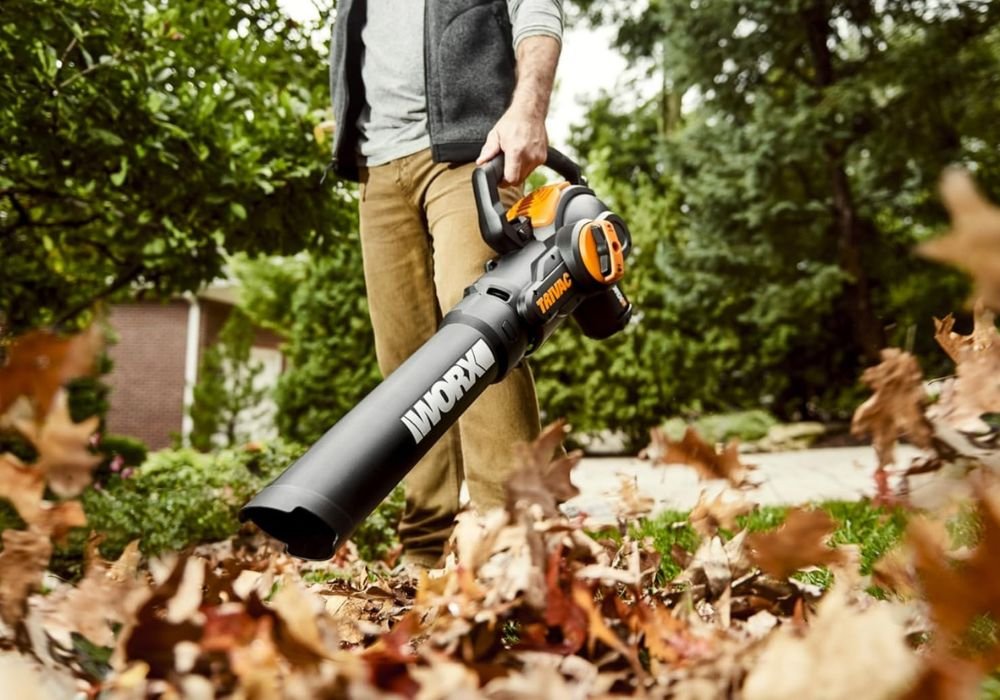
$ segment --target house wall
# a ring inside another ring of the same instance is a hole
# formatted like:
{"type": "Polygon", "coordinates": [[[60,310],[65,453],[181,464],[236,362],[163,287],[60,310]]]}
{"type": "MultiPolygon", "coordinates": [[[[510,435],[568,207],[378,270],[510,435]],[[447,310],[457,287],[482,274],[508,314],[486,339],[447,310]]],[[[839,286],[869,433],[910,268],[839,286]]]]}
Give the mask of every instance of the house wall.
{"type": "MultiPolygon", "coordinates": [[[[174,441],[173,436],[181,435],[184,413],[184,374],[189,308],[188,301],[178,299],[168,303],[146,302],[116,304],[112,308],[109,320],[119,340],[107,350],[114,363],[112,371],[104,380],[111,388],[107,425],[110,432],[140,438],[152,449],[168,448],[174,441]]],[[[279,350],[282,340],[276,333],[257,328],[254,340],[255,361],[263,361],[267,370],[260,380],[272,387],[285,366],[279,350]]],[[[219,333],[232,307],[228,304],[214,300],[200,299],[199,364],[206,348],[217,342],[219,333]]],[[[257,423],[265,425],[273,422],[274,406],[270,399],[257,423]]],[[[261,436],[267,436],[269,432],[260,429],[261,436]]]]}
{"type": "Polygon", "coordinates": [[[118,342],[108,348],[108,352],[114,363],[113,371],[104,379],[111,387],[109,412],[107,422],[109,432],[141,438],[152,450],[170,446],[174,434],[180,434],[183,415],[184,369],[188,311],[190,305],[182,299],[167,303],[149,302],[117,304],[112,307],[109,320],[118,337],[118,342]]]}

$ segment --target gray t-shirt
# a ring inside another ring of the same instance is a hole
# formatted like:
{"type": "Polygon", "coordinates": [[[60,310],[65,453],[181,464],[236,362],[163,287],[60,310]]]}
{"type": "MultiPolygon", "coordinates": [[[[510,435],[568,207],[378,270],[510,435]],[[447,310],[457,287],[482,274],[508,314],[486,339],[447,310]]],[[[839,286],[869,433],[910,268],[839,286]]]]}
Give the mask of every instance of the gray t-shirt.
{"type": "MultiPolygon", "coordinates": [[[[427,120],[424,65],[424,2],[417,0],[371,0],[367,5],[367,20],[362,32],[364,51],[361,64],[362,79],[365,85],[366,102],[358,121],[360,159],[369,166],[379,165],[430,147],[427,120]]],[[[546,35],[561,41],[563,26],[562,0],[507,0],[513,31],[514,49],[527,36],[546,35]]]]}

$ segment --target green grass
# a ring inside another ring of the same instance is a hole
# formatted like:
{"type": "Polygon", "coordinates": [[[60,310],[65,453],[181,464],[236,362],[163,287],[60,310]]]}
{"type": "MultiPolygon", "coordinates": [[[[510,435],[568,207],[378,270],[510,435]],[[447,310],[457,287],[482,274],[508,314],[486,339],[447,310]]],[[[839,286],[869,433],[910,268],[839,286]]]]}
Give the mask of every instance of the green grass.
{"type": "MultiPolygon", "coordinates": [[[[854,544],[859,546],[861,557],[860,572],[865,575],[870,574],[875,563],[901,539],[906,526],[907,514],[904,509],[877,507],[866,501],[856,502],[828,502],[817,505],[832,517],[837,526],[829,540],[832,545],[854,544]]],[[[633,538],[650,538],[658,552],[663,556],[659,576],[661,582],[670,581],[681,572],[681,568],[671,554],[676,546],[691,554],[697,549],[701,539],[688,522],[688,513],[677,511],[667,511],[652,519],[643,519],[631,528],[630,533],[633,538]]],[[[737,519],[738,528],[747,528],[750,532],[762,532],[775,530],[784,522],[789,511],[788,507],[763,507],[737,519]]],[[[826,588],[832,581],[832,576],[826,568],[798,574],[798,579],[826,588]]],[[[736,533],[721,530],[720,534],[726,541],[736,533]]],[[[606,537],[612,533],[599,533],[606,537]]]]}

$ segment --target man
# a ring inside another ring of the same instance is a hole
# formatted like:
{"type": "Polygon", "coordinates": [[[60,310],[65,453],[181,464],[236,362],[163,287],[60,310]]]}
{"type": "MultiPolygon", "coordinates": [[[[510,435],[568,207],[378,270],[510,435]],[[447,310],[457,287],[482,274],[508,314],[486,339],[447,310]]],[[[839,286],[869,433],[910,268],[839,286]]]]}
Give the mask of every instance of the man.
{"type": "MultiPolygon", "coordinates": [[[[360,228],[365,277],[379,368],[387,376],[436,332],[440,319],[460,300],[464,289],[482,273],[485,262],[496,255],[481,240],[471,184],[473,167],[505,153],[503,200],[511,205],[520,194],[519,184],[545,159],[547,148],[545,121],[561,44],[562,0],[340,0],[331,49],[331,84],[335,116],[334,168],[338,175],[360,181],[360,228]]],[[[512,445],[535,438],[540,430],[537,403],[529,369],[524,365],[499,384],[490,387],[405,479],[406,504],[400,528],[404,563],[426,568],[438,564],[459,507],[459,491],[464,476],[473,506],[481,510],[503,504],[505,479],[513,467],[512,445]]]]}

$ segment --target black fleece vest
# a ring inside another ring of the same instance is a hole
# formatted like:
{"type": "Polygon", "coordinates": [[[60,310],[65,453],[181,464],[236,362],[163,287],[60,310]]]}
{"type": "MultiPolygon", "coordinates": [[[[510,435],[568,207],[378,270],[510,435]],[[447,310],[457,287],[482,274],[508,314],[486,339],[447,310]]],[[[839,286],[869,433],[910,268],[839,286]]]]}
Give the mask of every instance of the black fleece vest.
{"type": "MultiPolygon", "coordinates": [[[[509,105],[515,82],[515,60],[512,44],[512,30],[505,0],[425,0],[424,53],[428,123],[433,159],[438,162],[471,162],[477,157],[489,131],[509,105]]],[[[357,121],[365,102],[364,86],[361,79],[361,30],[364,26],[367,0],[339,0],[332,38],[330,56],[330,82],[336,128],[333,149],[335,173],[351,180],[358,180],[357,148],[358,134],[357,121]]]]}

